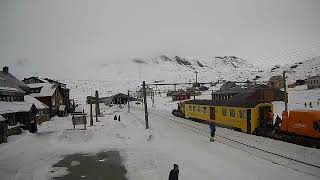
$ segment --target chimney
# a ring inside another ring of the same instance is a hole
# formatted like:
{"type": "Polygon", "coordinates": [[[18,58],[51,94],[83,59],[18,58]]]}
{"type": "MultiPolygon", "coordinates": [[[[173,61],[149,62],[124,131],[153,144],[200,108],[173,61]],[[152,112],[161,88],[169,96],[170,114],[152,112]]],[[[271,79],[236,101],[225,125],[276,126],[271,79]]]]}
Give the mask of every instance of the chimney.
{"type": "Polygon", "coordinates": [[[4,66],[3,68],[3,72],[8,73],[9,73],[9,67],[8,66],[4,66]]]}

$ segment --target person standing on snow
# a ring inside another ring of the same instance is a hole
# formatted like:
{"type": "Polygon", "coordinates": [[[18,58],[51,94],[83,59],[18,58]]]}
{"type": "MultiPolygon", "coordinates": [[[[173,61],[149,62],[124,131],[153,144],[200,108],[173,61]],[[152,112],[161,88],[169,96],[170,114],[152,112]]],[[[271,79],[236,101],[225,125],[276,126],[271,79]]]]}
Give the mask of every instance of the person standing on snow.
{"type": "Polygon", "coordinates": [[[120,122],[120,114],[118,117],[118,121],[120,122]]]}
{"type": "Polygon", "coordinates": [[[115,114],[114,119],[115,122],[117,120],[117,116],[115,114]]]}
{"type": "Polygon", "coordinates": [[[170,171],[169,178],[168,180],[178,180],[179,170],[179,168],[177,164],[174,164],[174,168],[170,171]]]}
{"type": "Polygon", "coordinates": [[[280,127],[281,121],[281,119],[278,114],[275,120],[274,127],[275,132],[276,130],[277,132],[280,127]]]}
{"type": "Polygon", "coordinates": [[[213,120],[210,124],[210,132],[211,136],[210,141],[213,142],[214,142],[214,138],[216,130],[215,124],[213,120]]]}

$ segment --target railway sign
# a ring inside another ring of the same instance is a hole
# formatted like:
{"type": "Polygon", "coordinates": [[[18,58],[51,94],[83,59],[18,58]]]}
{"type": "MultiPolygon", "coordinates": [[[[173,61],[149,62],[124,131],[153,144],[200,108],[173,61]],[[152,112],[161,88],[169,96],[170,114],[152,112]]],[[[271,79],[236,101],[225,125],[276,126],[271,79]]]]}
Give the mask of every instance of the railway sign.
{"type": "Polygon", "coordinates": [[[74,128],[74,130],[76,125],[80,125],[82,124],[84,125],[84,129],[86,129],[87,120],[86,119],[86,114],[84,113],[72,113],[72,121],[74,128]]]}

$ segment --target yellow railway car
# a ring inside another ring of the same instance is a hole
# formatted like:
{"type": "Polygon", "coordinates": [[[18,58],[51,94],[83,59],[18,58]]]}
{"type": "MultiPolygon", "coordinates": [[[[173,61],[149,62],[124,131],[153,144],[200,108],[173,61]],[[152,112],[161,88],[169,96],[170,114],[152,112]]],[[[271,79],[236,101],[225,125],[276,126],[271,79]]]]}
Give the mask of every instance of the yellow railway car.
{"type": "Polygon", "coordinates": [[[186,118],[203,120],[209,122],[213,121],[219,125],[228,127],[248,133],[253,134],[258,130],[262,121],[269,118],[268,112],[273,112],[273,104],[269,103],[252,102],[246,101],[245,102],[227,101],[218,102],[210,100],[189,100],[191,101],[186,101],[180,104],[180,109],[186,118]]]}

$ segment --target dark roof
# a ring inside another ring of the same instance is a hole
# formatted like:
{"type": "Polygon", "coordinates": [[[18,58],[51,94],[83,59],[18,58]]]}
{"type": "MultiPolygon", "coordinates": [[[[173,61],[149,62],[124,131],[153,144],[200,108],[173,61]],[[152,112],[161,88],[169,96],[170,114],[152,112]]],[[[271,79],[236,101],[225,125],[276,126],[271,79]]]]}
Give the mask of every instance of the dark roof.
{"type": "Polygon", "coordinates": [[[113,95],[110,97],[115,97],[120,98],[118,97],[126,98],[129,96],[127,94],[119,93],[117,94],[113,95]]]}
{"type": "Polygon", "coordinates": [[[240,93],[236,95],[230,100],[223,100],[219,101],[209,100],[193,100],[187,101],[184,103],[189,104],[207,105],[218,106],[224,106],[237,107],[241,107],[252,108],[254,107],[261,102],[253,100],[247,100],[247,98],[253,93],[240,93]]]}
{"type": "Polygon", "coordinates": [[[269,81],[277,81],[282,80],[282,76],[280,75],[276,75],[278,76],[272,76],[269,81]]]}
{"type": "Polygon", "coordinates": [[[51,79],[47,78],[43,78],[46,80],[50,83],[54,83],[58,84],[67,85],[64,83],[62,83],[56,80],[51,79]]]}
{"type": "Polygon", "coordinates": [[[26,84],[22,82],[12,75],[12,74],[1,71],[0,72],[0,87],[6,87],[15,88],[19,90],[27,91],[31,90],[30,89],[26,84]]]}
{"type": "Polygon", "coordinates": [[[320,78],[320,76],[318,75],[317,76],[313,76],[307,78],[309,79],[315,79],[320,78]]]}
{"type": "Polygon", "coordinates": [[[247,93],[252,93],[256,91],[257,90],[268,89],[272,89],[274,88],[267,86],[269,85],[257,84],[258,85],[254,85],[247,87],[243,87],[237,86],[237,87],[225,90],[218,90],[212,93],[215,94],[230,94],[247,93]]]}
{"type": "Polygon", "coordinates": [[[27,80],[32,79],[36,79],[42,82],[43,83],[44,83],[46,82],[42,80],[44,79],[37,78],[39,77],[32,76],[31,77],[25,78],[21,81],[24,82],[27,80]]]}

